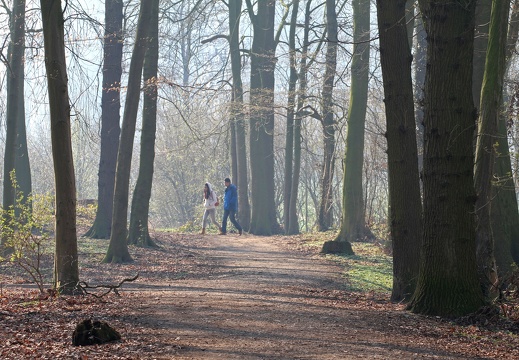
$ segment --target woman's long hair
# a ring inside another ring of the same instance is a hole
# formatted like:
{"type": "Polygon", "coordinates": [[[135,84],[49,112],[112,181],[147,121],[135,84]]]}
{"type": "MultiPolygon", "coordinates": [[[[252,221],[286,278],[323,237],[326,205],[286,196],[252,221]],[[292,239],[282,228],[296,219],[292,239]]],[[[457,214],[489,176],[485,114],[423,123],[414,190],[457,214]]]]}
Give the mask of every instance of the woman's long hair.
{"type": "Polygon", "coordinates": [[[210,185],[207,183],[205,183],[204,190],[204,195],[205,199],[208,199],[210,195],[211,191],[210,185]]]}

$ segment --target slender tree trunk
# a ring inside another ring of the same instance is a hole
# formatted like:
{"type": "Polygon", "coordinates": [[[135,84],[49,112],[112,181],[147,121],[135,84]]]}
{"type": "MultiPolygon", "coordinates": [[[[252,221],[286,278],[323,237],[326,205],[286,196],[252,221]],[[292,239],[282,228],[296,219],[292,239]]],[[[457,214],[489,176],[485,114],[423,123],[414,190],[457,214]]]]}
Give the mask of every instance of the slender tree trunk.
{"type": "Polygon", "coordinates": [[[254,14],[252,2],[246,0],[254,31],[254,34],[251,51],[250,114],[250,147],[252,208],[250,232],[257,235],[269,235],[280,232],[280,227],[277,221],[274,196],[274,148],[273,144],[274,126],[274,89],[275,49],[274,34],[275,0],[259,0],[255,6],[258,13],[254,14]]]}
{"type": "Polygon", "coordinates": [[[389,180],[390,229],[393,248],[393,288],[391,297],[393,301],[409,300],[415,289],[419,270],[422,233],[422,213],[418,169],[416,136],[415,127],[412,78],[411,73],[412,57],[408,40],[406,24],[401,21],[405,18],[405,0],[393,1],[377,0],[377,7],[381,64],[383,77],[386,120],[386,128],[389,180]]]}
{"type": "Polygon", "coordinates": [[[494,255],[494,242],[490,217],[492,200],[492,192],[491,181],[494,174],[495,152],[495,145],[498,128],[499,113],[501,109],[502,100],[503,82],[506,69],[506,53],[508,22],[510,0],[493,1],[486,63],[481,96],[480,115],[478,125],[478,133],[476,151],[475,174],[475,186],[477,195],[476,208],[477,222],[476,239],[478,268],[481,282],[486,296],[497,296],[497,274],[494,255]]]}
{"type": "Polygon", "coordinates": [[[151,195],[154,170],[155,148],[157,109],[157,95],[158,81],[157,77],[158,69],[159,45],[158,41],[159,11],[159,0],[146,0],[152,2],[152,11],[148,36],[148,46],[144,60],[143,77],[145,85],[144,90],[141,141],[141,148],[139,172],[137,181],[132,200],[130,224],[128,238],[128,243],[143,247],[155,247],[157,246],[151,238],[149,234],[148,222],[149,206],[151,195]]]}
{"type": "Polygon", "coordinates": [[[101,131],[101,148],[98,178],[98,203],[95,220],[92,226],[85,235],[86,237],[109,239],[111,232],[113,209],[113,200],[115,176],[120,130],[120,101],[122,66],[123,38],[122,40],[123,0],[105,0],[105,26],[102,101],[101,99],[102,112],[101,119],[102,124],[101,131]]]}
{"type": "Polygon", "coordinates": [[[16,133],[15,173],[18,189],[23,195],[22,202],[32,208],[31,203],[26,201],[32,193],[32,185],[30,164],[27,143],[25,116],[24,77],[25,78],[25,10],[26,0],[17,0],[13,2],[13,15],[16,19],[12,22],[15,27],[11,30],[13,51],[10,63],[13,64],[19,63],[14,66],[19,68],[19,73],[13,81],[18,82],[15,86],[18,92],[17,99],[18,103],[16,133]]]}
{"type": "Polygon", "coordinates": [[[326,13],[327,45],[324,80],[322,94],[322,121],[324,145],[323,150],[324,157],[323,162],[321,180],[321,192],[318,216],[318,227],[319,231],[326,231],[332,226],[333,184],[333,180],[335,161],[335,126],[333,108],[333,91],[337,60],[337,19],[335,5],[335,0],[326,0],[326,13]]]}
{"type": "Polygon", "coordinates": [[[108,263],[118,263],[131,262],[132,260],[128,250],[127,237],[127,225],[129,182],[137,115],[139,103],[142,70],[147,44],[147,36],[151,21],[151,15],[154,2],[142,0],[140,8],[137,30],[130,68],[128,78],[128,85],[118,154],[115,181],[113,211],[112,228],[108,250],[103,262],[108,263]]]}
{"type": "Polygon", "coordinates": [[[420,7],[424,16],[428,42],[428,61],[424,102],[425,146],[423,175],[424,197],[424,233],[420,273],[416,290],[413,296],[410,307],[413,312],[441,316],[461,316],[475,311],[485,303],[477,275],[474,210],[476,198],[473,179],[473,138],[476,116],[472,95],[472,62],[476,1],[459,0],[446,2],[420,0],[420,7]]]}
{"type": "MultiPolygon", "coordinates": [[[[8,51],[7,90],[6,139],[5,140],[4,160],[3,179],[3,202],[2,206],[5,211],[15,207],[16,200],[16,190],[13,182],[12,175],[18,176],[15,170],[19,119],[22,115],[23,107],[20,106],[21,101],[23,105],[24,71],[25,29],[25,1],[21,0],[14,0],[10,21],[11,36],[8,51]]],[[[5,227],[9,220],[4,218],[5,227]]],[[[5,243],[5,239],[2,239],[2,243],[5,243]]],[[[3,213],[4,217],[9,215],[3,213]]]]}
{"type": "Polygon", "coordinates": [[[240,17],[242,2],[241,0],[230,0],[229,5],[230,51],[233,82],[232,123],[236,145],[236,176],[233,180],[237,186],[238,192],[239,221],[243,228],[249,230],[251,218],[248,190],[248,171],[246,141],[246,130],[245,117],[243,109],[243,88],[241,76],[241,72],[240,35],[239,31],[240,17]]]}
{"type": "Polygon", "coordinates": [[[288,234],[298,234],[300,230],[297,209],[297,204],[299,189],[301,162],[301,143],[302,139],[301,134],[302,110],[305,104],[307,89],[308,55],[310,24],[311,16],[312,12],[311,7],[312,1],[308,0],[306,4],[303,37],[303,44],[301,52],[301,58],[298,75],[299,83],[299,88],[297,96],[297,104],[294,122],[293,137],[293,172],[291,186],[289,210],[289,223],[288,234]]]}
{"type": "Polygon", "coordinates": [[[294,154],[294,131],[296,96],[296,89],[298,77],[297,71],[296,34],[297,21],[299,6],[299,0],[295,0],[292,5],[292,9],[289,33],[289,65],[290,63],[287,105],[285,147],[285,162],[284,179],[283,214],[285,234],[290,234],[290,211],[292,186],[294,154]]]}
{"type": "Polygon", "coordinates": [[[76,192],[71,140],[70,115],[70,106],[67,86],[68,82],[66,70],[64,35],[64,21],[60,0],[41,0],[45,56],[51,124],[51,136],[54,167],[56,200],[55,207],[55,242],[54,277],[55,287],[63,293],[72,293],[78,284],[79,277],[76,226],[76,192]]]}
{"type": "Polygon", "coordinates": [[[340,232],[335,239],[324,244],[322,252],[341,252],[352,253],[350,241],[363,240],[369,233],[365,225],[362,177],[364,142],[364,130],[367,106],[367,97],[369,78],[369,51],[370,29],[370,0],[353,0],[353,15],[356,20],[354,24],[354,48],[351,69],[350,105],[347,119],[348,125],[344,163],[342,204],[343,210],[340,232]]]}

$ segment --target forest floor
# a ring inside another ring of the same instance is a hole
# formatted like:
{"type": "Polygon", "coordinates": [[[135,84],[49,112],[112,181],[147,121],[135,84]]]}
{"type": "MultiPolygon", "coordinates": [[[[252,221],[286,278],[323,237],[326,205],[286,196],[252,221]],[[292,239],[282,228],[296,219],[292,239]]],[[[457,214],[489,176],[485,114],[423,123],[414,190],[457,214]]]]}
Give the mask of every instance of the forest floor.
{"type": "Polygon", "coordinates": [[[389,302],[389,293],[357,292],[349,290],[343,266],[319,254],[317,247],[306,246],[303,237],[262,237],[232,234],[224,236],[162,233],[156,235],[160,249],[131,248],[134,263],[121,265],[101,264],[108,241],[80,239],[91,250],[80,254],[80,277],[90,285],[115,284],[138,273],[137,281],[124,283],[116,294],[111,293],[98,299],[92,296],[43,296],[4,264],[0,268],[0,359],[348,359],[519,359],[519,337],[516,326],[509,321],[481,319],[463,324],[435,317],[420,316],[406,311],[403,305],[389,302]],[[105,320],[120,332],[122,340],[100,345],[75,347],[71,344],[72,332],[79,321],[88,318],[105,320]]]}

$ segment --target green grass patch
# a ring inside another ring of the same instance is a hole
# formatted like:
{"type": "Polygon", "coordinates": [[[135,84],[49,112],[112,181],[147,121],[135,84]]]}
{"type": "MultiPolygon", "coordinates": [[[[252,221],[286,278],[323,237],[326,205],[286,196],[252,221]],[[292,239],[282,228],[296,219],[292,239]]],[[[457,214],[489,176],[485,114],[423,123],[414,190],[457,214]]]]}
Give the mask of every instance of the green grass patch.
{"type": "Polygon", "coordinates": [[[392,257],[385,254],[382,248],[378,245],[367,243],[354,243],[352,245],[355,255],[348,256],[332,255],[326,255],[344,266],[344,276],[346,280],[346,291],[367,292],[371,291],[379,293],[386,293],[391,291],[393,279],[392,268],[392,257]]]}

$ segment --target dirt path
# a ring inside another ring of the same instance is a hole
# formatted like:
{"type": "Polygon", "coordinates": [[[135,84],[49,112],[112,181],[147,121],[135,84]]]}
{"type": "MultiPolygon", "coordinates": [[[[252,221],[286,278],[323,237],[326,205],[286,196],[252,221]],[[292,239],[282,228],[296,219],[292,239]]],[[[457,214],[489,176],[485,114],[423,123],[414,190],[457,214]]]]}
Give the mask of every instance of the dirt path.
{"type": "Polygon", "coordinates": [[[205,256],[214,268],[210,275],[201,278],[172,281],[166,289],[161,283],[155,297],[147,297],[140,310],[143,315],[137,318],[143,327],[152,329],[152,335],[161,345],[161,352],[154,354],[154,358],[163,359],[355,359],[359,358],[378,359],[473,359],[442,349],[441,340],[427,330],[420,330],[416,323],[427,320],[403,311],[397,306],[388,311],[381,311],[376,300],[357,306],[355,296],[340,289],[344,281],[340,276],[341,269],[319,256],[288,250],[269,238],[236,235],[220,236],[209,235],[192,244],[192,251],[198,256],[205,256]]]}

